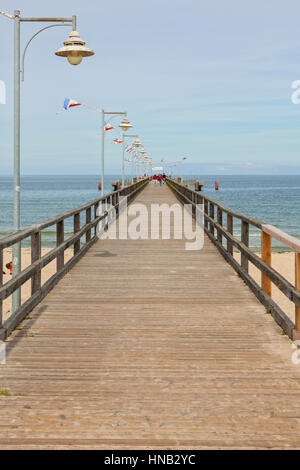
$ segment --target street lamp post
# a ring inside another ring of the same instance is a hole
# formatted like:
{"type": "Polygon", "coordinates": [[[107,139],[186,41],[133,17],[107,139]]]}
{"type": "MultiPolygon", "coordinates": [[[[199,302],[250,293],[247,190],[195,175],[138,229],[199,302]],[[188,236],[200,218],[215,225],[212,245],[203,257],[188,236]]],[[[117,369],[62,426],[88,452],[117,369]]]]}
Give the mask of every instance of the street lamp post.
{"type": "Polygon", "coordinates": [[[133,127],[132,125],[127,118],[126,116],[121,123],[119,125],[123,132],[122,133],[122,177],[122,188],[124,188],[124,183],[125,183],[124,179],[125,171],[125,163],[124,159],[125,149],[125,138],[127,137],[125,134],[127,131],[128,130],[133,127]]]}
{"type": "MultiPolygon", "coordinates": [[[[134,146],[137,150],[138,151],[139,151],[139,147],[141,147],[141,143],[139,139],[137,138],[133,144],[134,146]]],[[[136,176],[138,180],[138,166],[140,166],[139,163],[136,166],[136,176]]]]}
{"type": "MultiPolygon", "coordinates": [[[[129,134],[125,135],[123,133],[123,148],[122,157],[124,162],[125,143],[125,138],[138,138],[138,135],[129,134]]],[[[132,162],[131,168],[132,184],[133,182],[133,176],[134,172],[133,159],[132,162]]],[[[122,165],[123,167],[123,162],[122,165]]]]}
{"type": "MultiPolygon", "coordinates": [[[[105,116],[108,115],[112,115],[113,117],[120,116],[127,116],[127,112],[107,112],[102,109],[101,111],[102,115],[102,136],[101,157],[101,194],[103,197],[104,193],[104,170],[105,172],[104,163],[105,143],[105,116]]],[[[122,146],[124,146],[124,140],[123,138],[122,146]]]]}
{"type": "MultiPolygon", "coordinates": [[[[85,46],[85,42],[81,39],[76,29],[76,15],[71,18],[24,18],[20,16],[20,10],[15,10],[13,16],[1,11],[0,14],[10,19],[14,20],[14,232],[20,231],[20,80],[24,81],[24,60],[27,49],[31,41],[44,30],[57,26],[72,26],[72,31],[68,39],[64,44],[64,47],[58,50],[55,54],[67,58],[70,64],[77,65],[82,61],[82,57],[94,55],[93,51],[85,46]],[[22,67],[21,69],[20,44],[20,28],[21,22],[39,22],[56,23],[47,26],[41,29],[30,38],[25,47],[22,58],[22,67]]],[[[21,268],[21,244],[18,243],[13,246],[12,265],[13,263],[13,277],[17,276],[20,272],[21,268]]],[[[12,311],[15,312],[20,306],[21,301],[19,288],[12,294],[12,311]]]]}

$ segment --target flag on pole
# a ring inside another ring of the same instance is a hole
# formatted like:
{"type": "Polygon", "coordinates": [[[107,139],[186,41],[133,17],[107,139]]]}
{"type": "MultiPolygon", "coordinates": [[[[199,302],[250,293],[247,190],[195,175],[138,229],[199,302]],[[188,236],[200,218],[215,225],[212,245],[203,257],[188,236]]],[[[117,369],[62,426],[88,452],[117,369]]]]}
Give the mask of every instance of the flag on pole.
{"type": "Polygon", "coordinates": [[[115,139],[114,138],[113,143],[118,144],[124,143],[123,142],[123,140],[119,139],[115,139]]]}
{"type": "Polygon", "coordinates": [[[83,104],[72,99],[66,98],[64,102],[63,108],[66,110],[70,109],[69,108],[82,105],[83,104]]]}
{"type": "Polygon", "coordinates": [[[111,124],[107,123],[105,123],[104,130],[105,131],[106,131],[114,129],[114,128],[111,124]]]}
{"type": "Polygon", "coordinates": [[[126,152],[131,152],[129,151],[133,150],[132,146],[128,145],[127,147],[126,145],[126,152]]]}

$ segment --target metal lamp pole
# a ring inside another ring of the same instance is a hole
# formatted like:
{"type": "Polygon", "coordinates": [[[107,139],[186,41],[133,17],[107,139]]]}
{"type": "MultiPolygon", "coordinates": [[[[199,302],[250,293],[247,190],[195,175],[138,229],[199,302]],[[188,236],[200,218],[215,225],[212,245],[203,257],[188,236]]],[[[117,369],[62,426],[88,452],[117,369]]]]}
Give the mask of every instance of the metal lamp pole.
{"type": "MultiPolygon", "coordinates": [[[[122,187],[124,187],[125,177],[125,170],[124,165],[125,165],[124,161],[125,151],[125,138],[138,138],[138,135],[126,134],[126,136],[124,131],[123,130],[122,137],[123,142],[122,145],[122,187]]],[[[133,161],[132,163],[132,169],[133,167],[133,161]]],[[[132,171],[132,177],[133,175],[133,169],[132,171]]],[[[132,183],[133,181],[133,176],[132,178],[132,183]]]]}
{"type": "MultiPolygon", "coordinates": [[[[101,194],[103,197],[104,193],[104,177],[105,165],[104,161],[105,159],[104,155],[105,151],[105,129],[104,131],[105,123],[105,117],[106,115],[119,116],[124,115],[122,116],[127,116],[127,112],[107,112],[102,109],[101,111],[102,115],[102,136],[101,157],[101,194]]],[[[124,148],[124,137],[123,139],[122,145],[124,148]]]]}
{"type": "MultiPolygon", "coordinates": [[[[1,15],[14,20],[14,211],[13,222],[14,232],[20,231],[20,82],[22,73],[22,81],[24,81],[24,60],[27,49],[30,43],[38,34],[47,29],[57,26],[72,26],[73,31],[70,35],[69,40],[64,43],[65,46],[55,53],[60,56],[67,57],[69,62],[73,65],[78,65],[81,61],[83,57],[89,56],[95,53],[86,47],[85,43],[79,36],[76,30],[76,15],[69,18],[24,18],[20,16],[20,10],[15,10],[13,15],[0,11],[1,15]],[[21,69],[20,50],[20,26],[21,22],[39,22],[56,23],[45,27],[41,29],[30,38],[25,47],[22,58],[22,67],[21,69]]],[[[13,267],[13,277],[17,276],[20,272],[21,268],[21,243],[16,243],[13,247],[12,261],[13,267]]],[[[17,289],[12,296],[12,311],[15,312],[20,306],[21,302],[20,289],[17,289]]]]}
{"type": "Polygon", "coordinates": [[[122,188],[124,188],[124,176],[125,164],[124,160],[125,146],[125,132],[126,132],[131,128],[133,127],[126,116],[125,116],[122,121],[119,125],[123,132],[122,134],[123,138],[122,147],[122,188]]]}

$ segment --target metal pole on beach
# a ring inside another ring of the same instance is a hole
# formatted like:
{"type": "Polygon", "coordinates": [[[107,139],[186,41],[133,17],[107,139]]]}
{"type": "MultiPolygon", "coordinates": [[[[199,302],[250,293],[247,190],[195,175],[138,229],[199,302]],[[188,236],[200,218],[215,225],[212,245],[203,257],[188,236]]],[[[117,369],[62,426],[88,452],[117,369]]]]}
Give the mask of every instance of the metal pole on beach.
{"type": "MultiPolygon", "coordinates": [[[[16,10],[14,20],[14,211],[13,224],[14,232],[19,231],[20,227],[20,11],[16,10]]],[[[13,245],[12,259],[13,269],[13,275],[14,277],[20,273],[21,265],[21,243],[13,245]]],[[[21,300],[20,295],[20,289],[17,289],[12,296],[12,311],[14,312],[19,308],[21,300]]]]}
{"type": "MultiPolygon", "coordinates": [[[[81,63],[83,57],[91,56],[95,53],[90,49],[88,49],[76,30],[76,15],[69,18],[39,18],[22,18],[19,10],[15,10],[13,16],[0,10],[0,14],[14,21],[14,179],[13,183],[14,187],[13,229],[15,233],[20,230],[20,82],[24,80],[24,60],[27,49],[32,40],[39,34],[45,30],[58,26],[72,26],[72,31],[67,41],[64,42],[64,46],[55,52],[56,55],[67,58],[70,64],[75,65],[81,63]],[[24,49],[21,64],[20,45],[20,22],[40,22],[55,23],[44,27],[31,36],[24,49]]],[[[14,278],[21,272],[21,245],[19,242],[13,245],[12,252],[12,274],[14,278]]],[[[16,312],[21,304],[21,293],[19,287],[12,295],[12,313],[16,312]]]]}
{"type": "Polygon", "coordinates": [[[102,108],[101,113],[101,119],[102,131],[101,154],[101,196],[104,196],[104,160],[105,136],[105,129],[104,131],[105,121],[104,111],[102,108]]]}
{"type": "Polygon", "coordinates": [[[125,148],[125,134],[123,130],[122,137],[122,169],[122,188],[124,188],[125,176],[125,164],[124,160],[125,148]]]}

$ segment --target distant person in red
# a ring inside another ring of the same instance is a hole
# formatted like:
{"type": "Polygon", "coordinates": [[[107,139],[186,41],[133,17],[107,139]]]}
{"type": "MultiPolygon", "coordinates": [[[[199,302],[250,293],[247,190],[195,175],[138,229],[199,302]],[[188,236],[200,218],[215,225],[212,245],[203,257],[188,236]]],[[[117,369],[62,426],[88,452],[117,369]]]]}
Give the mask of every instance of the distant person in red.
{"type": "Polygon", "coordinates": [[[160,187],[162,185],[163,177],[161,174],[158,176],[158,180],[160,184],[160,187]]]}
{"type": "Polygon", "coordinates": [[[153,175],[153,179],[155,183],[156,185],[157,183],[157,175],[155,174],[153,175]]]}

